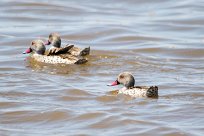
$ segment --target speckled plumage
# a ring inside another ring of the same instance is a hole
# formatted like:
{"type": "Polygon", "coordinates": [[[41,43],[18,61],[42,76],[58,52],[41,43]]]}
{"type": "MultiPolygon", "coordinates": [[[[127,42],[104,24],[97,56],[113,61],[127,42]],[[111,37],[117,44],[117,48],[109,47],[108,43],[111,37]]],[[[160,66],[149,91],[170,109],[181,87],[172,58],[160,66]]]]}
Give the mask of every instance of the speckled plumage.
{"type": "Polygon", "coordinates": [[[76,56],[85,56],[90,54],[90,47],[84,48],[83,50],[79,48],[74,46],[74,47],[69,50],[68,52],[73,55],[76,56]]]}
{"type": "Polygon", "coordinates": [[[90,54],[90,47],[89,47],[82,49],[78,48],[80,47],[76,47],[73,45],[66,45],[65,47],[61,47],[61,39],[59,34],[57,33],[51,33],[49,36],[48,42],[44,44],[46,45],[50,45],[52,46],[49,50],[49,52],[54,52],[59,49],[61,50],[62,49],[68,47],[72,47],[68,50],[67,51],[68,54],[78,57],[76,56],[85,56],[90,54]]]}
{"type": "Polygon", "coordinates": [[[52,64],[82,64],[87,62],[87,59],[86,59],[82,57],[77,57],[67,53],[68,50],[74,46],[68,46],[64,48],[59,48],[52,51],[45,52],[45,49],[44,42],[40,40],[34,40],[34,42],[33,40],[29,49],[27,49],[25,53],[31,53],[32,51],[31,58],[32,58],[37,61],[40,62],[52,64]]]}
{"type": "Polygon", "coordinates": [[[156,86],[146,87],[148,86],[137,86],[139,87],[134,87],[127,89],[123,89],[123,88],[118,91],[118,94],[122,94],[129,95],[133,97],[156,97],[154,98],[158,97],[158,87],[156,86]]]}
{"type": "Polygon", "coordinates": [[[135,82],[135,80],[131,73],[127,72],[123,72],[118,75],[117,80],[110,85],[111,86],[113,86],[121,84],[125,87],[121,88],[118,92],[118,94],[122,94],[129,95],[133,97],[152,97],[157,98],[158,96],[158,87],[156,86],[149,86],[151,87],[145,86],[134,86],[135,82]]]}
{"type": "Polygon", "coordinates": [[[37,61],[45,63],[54,64],[82,64],[87,62],[87,59],[81,58],[80,59],[76,57],[69,55],[69,56],[67,55],[63,57],[63,55],[54,55],[50,56],[44,55],[35,54],[31,55],[32,58],[37,61]]]}

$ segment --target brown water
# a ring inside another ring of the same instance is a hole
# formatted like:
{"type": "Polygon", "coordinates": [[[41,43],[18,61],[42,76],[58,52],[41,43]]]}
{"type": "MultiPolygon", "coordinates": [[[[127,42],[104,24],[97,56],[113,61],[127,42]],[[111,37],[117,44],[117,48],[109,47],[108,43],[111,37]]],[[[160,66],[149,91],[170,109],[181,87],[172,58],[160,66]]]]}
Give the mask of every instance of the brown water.
{"type": "Polygon", "coordinates": [[[71,0],[67,1],[59,0],[41,0],[41,2],[34,0],[1,0],[0,5],[0,82],[0,136],[39,136],[96,135],[133,135],[150,136],[154,135],[161,136],[204,136],[204,28],[204,4],[202,0],[188,0],[184,1],[172,0],[84,0],[71,0]],[[31,40],[40,38],[45,40],[51,32],[58,32],[62,35],[63,44],[70,43],[76,44],[82,48],[90,45],[92,50],[88,63],[84,65],[60,66],[33,63],[24,59],[29,56],[21,54],[29,45],[31,40]],[[136,85],[158,85],[159,89],[159,99],[133,99],[127,96],[110,94],[109,91],[120,88],[121,87],[108,87],[105,85],[115,80],[117,75],[123,71],[128,71],[133,73],[136,79],[136,85]]]}

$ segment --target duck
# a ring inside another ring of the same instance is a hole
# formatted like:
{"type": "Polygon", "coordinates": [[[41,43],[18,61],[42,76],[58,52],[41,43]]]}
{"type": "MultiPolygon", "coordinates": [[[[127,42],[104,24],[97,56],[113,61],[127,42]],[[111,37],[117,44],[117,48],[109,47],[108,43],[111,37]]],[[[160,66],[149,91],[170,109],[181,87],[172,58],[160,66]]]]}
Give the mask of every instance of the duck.
{"type": "Polygon", "coordinates": [[[128,95],[132,97],[147,97],[145,98],[149,97],[156,98],[158,97],[158,87],[156,86],[134,86],[135,84],[135,80],[133,76],[130,72],[123,72],[119,74],[116,80],[112,83],[107,86],[115,86],[120,84],[124,86],[124,87],[118,90],[117,93],[118,94],[123,94],[128,95]]]}
{"type": "Polygon", "coordinates": [[[87,62],[88,60],[86,59],[77,57],[70,54],[67,54],[67,50],[68,52],[72,47],[73,46],[68,46],[64,48],[61,48],[55,51],[55,53],[50,54],[50,52],[46,52],[46,48],[43,41],[41,40],[33,40],[31,43],[30,47],[24,52],[23,53],[23,54],[27,54],[31,53],[31,58],[32,58],[37,61],[40,62],[52,64],[83,64],[87,62]]]}
{"type": "Polygon", "coordinates": [[[90,47],[89,47],[82,49],[79,48],[74,46],[75,45],[69,45],[69,44],[64,47],[61,47],[61,39],[59,34],[54,32],[55,33],[51,33],[49,36],[48,41],[44,44],[47,45],[52,45],[52,46],[49,50],[50,53],[55,53],[56,50],[63,48],[70,47],[70,51],[69,49],[68,52],[66,52],[74,56],[85,56],[90,54],[90,47]]]}

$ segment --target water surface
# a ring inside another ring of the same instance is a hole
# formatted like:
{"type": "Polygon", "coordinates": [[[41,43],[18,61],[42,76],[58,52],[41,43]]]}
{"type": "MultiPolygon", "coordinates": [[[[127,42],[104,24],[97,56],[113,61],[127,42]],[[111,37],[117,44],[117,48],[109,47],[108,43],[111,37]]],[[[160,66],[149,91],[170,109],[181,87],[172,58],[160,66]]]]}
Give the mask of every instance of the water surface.
{"type": "Polygon", "coordinates": [[[191,0],[182,1],[172,0],[125,0],[76,0],[78,1],[71,0],[67,1],[59,0],[43,0],[40,2],[36,0],[23,0],[19,1],[9,0],[2,0],[0,3],[0,37],[1,41],[0,46],[0,136],[54,135],[64,136],[71,135],[138,135],[145,136],[149,135],[168,136],[202,136],[204,133],[204,88],[203,84],[204,78],[204,36],[204,28],[203,30],[204,18],[203,11],[204,7],[204,3],[200,0],[195,1],[191,0]],[[57,32],[61,34],[63,46],[68,43],[77,45],[82,48],[90,45],[92,50],[87,64],[83,65],[59,66],[33,63],[25,59],[29,56],[21,54],[29,45],[33,39],[41,39],[46,40],[50,32],[57,32]],[[135,76],[137,85],[157,85],[159,88],[159,99],[133,98],[121,95],[117,96],[108,92],[121,87],[107,87],[106,84],[114,81],[119,73],[124,71],[129,71],[135,76]]]}

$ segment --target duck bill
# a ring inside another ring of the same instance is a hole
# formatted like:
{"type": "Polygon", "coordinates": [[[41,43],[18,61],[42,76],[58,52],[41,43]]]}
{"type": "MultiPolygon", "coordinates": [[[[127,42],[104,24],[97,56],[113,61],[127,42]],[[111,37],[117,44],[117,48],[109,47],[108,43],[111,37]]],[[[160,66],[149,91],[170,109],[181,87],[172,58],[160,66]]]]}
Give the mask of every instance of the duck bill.
{"type": "Polygon", "coordinates": [[[32,50],[33,49],[29,48],[27,50],[22,53],[24,54],[28,54],[32,52],[32,50]]]}
{"type": "Polygon", "coordinates": [[[43,44],[45,45],[50,45],[51,43],[49,40],[48,41],[43,44]]]}
{"type": "Polygon", "coordinates": [[[121,84],[117,81],[119,80],[117,80],[112,83],[107,86],[115,86],[121,84]]]}

